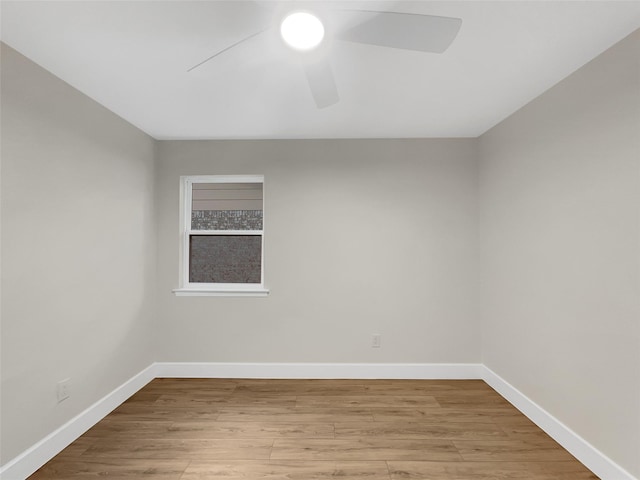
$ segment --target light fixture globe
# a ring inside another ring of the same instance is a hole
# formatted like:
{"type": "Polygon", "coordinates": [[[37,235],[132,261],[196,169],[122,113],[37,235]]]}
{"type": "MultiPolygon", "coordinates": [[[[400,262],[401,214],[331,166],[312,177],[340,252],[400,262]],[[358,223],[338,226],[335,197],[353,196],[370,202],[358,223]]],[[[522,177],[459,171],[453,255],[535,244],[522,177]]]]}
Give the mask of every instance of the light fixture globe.
{"type": "Polygon", "coordinates": [[[303,12],[297,12],[287,15],[283,20],[280,27],[281,35],[286,44],[295,50],[304,51],[312,50],[320,44],[324,37],[324,27],[320,19],[311,13],[303,12]]]}

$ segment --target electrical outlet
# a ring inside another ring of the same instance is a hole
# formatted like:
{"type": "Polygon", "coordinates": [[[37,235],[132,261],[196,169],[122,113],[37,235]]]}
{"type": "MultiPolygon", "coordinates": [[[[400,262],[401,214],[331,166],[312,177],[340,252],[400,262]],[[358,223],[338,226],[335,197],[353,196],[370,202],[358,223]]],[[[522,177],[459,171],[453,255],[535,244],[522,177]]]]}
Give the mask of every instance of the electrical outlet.
{"type": "Polygon", "coordinates": [[[381,335],[379,334],[372,334],[371,339],[371,347],[374,348],[380,348],[381,346],[381,335]]]}
{"type": "Polygon", "coordinates": [[[57,383],[57,401],[60,402],[70,397],[71,378],[66,379],[62,380],[57,383]]]}

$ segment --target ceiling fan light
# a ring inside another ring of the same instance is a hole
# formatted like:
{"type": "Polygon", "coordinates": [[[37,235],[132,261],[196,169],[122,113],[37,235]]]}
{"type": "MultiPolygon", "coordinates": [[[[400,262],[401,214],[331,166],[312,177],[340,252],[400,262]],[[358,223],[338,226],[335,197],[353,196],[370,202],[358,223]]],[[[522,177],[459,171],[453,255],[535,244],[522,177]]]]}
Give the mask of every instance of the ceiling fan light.
{"type": "Polygon", "coordinates": [[[304,51],[313,49],[321,43],[324,37],[324,27],[319,18],[312,14],[305,12],[295,12],[285,17],[280,26],[280,32],[283,39],[287,45],[296,50],[304,51]]]}

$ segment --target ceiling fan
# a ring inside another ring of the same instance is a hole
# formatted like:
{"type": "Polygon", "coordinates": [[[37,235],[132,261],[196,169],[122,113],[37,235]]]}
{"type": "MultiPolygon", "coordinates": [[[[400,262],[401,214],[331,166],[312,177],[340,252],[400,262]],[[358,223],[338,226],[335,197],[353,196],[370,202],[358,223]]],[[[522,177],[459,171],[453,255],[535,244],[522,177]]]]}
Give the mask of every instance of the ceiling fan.
{"type": "Polygon", "coordinates": [[[294,9],[282,15],[277,15],[276,22],[252,33],[220,50],[188,69],[188,73],[195,70],[219,56],[248,41],[260,36],[279,31],[280,44],[289,48],[303,67],[316,106],[321,109],[333,105],[339,101],[338,89],[328,57],[329,46],[334,40],[352,42],[377,46],[433,53],[442,53],[451,45],[459,30],[463,20],[458,18],[399,12],[344,9],[333,9],[324,11],[320,14],[308,9],[294,9]]]}

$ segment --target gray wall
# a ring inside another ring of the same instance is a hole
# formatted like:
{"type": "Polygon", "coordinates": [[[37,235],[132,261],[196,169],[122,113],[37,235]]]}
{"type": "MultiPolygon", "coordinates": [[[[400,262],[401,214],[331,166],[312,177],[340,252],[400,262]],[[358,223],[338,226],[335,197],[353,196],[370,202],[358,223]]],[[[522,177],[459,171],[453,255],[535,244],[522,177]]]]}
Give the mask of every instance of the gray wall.
{"type": "Polygon", "coordinates": [[[637,31],[481,137],[481,273],[483,308],[483,362],[623,467],[640,478],[640,36],[637,31]]]}
{"type": "Polygon", "coordinates": [[[160,361],[249,362],[478,362],[480,358],[479,326],[476,317],[476,140],[451,140],[162,141],[158,143],[158,167],[157,202],[159,214],[158,290],[160,361]],[[194,174],[265,174],[265,283],[272,293],[266,298],[175,297],[170,291],[178,286],[178,251],[179,176],[194,174]],[[372,332],[382,334],[382,348],[374,349],[369,345],[372,332]]]}
{"type": "Polygon", "coordinates": [[[155,236],[153,212],[154,140],[3,44],[2,49],[2,150],[2,307],[2,386],[2,455],[0,463],[5,463],[149,365],[155,358],[152,352],[151,298],[154,294],[155,236]],[[71,377],[71,397],[58,405],[56,398],[56,382],[71,377]]]}

